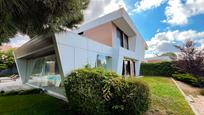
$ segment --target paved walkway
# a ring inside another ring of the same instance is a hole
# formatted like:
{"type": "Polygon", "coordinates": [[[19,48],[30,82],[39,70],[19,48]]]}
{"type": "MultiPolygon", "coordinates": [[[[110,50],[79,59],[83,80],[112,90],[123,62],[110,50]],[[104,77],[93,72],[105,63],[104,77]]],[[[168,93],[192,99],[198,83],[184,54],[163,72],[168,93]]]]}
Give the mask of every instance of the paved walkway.
{"type": "Polygon", "coordinates": [[[204,115],[204,96],[198,96],[195,98],[193,97],[194,102],[191,102],[191,103],[198,112],[199,113],[201,114],[199,115],[204,115]]]}
{"type": "Polygon", "coordinates": [[[198,114],[199,115],[204,115],[204,96],[200,95],[199,93],[200,89],[198,88],[193,87],[189,85],[179,81],[176,81],[176,82],[185,94],[186,95],[189,102],[197,112],[198,114]]]}
{"type": "Polygon", "coordinates": [[[29,86],[21,83],[20,79],[15,80],[17,81],[9,80],[5,80],[5,81],[0,83],[0,91],[4,91],[7,92],[15,90],[14,91],[22,90],[31,89],[33,88],[29,86]]]}

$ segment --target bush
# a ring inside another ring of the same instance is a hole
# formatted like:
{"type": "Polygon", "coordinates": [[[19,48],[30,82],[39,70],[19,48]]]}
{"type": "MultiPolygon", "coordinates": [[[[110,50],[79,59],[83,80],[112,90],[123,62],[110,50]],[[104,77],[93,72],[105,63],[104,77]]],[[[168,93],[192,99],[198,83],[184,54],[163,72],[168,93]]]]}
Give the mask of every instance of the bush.
{"type": "Polygon", "coordinates": [[[204,87],[204,77],[198,77],[199,85],[199,87],[204,87]]]}
{"type": "Polygon", "coordinates": [[[141,73],[142,75],[151,76],[164,76],[171,77],[173,73],[174,74],[176,71],[176,69],[172,67],[172,62],[163,62],[159,63],[142,63],[141,66],[141,73]]]}
{"type": "Polygon", "coordinates": [[[204,89],[201,89],[200,92],[200,94],[204,96],[204,89]]]}
{"type": "Polygon", "coordinates": [[[78,113],[87,115],[91,114],[95,115],[98,114],[102,115],[107,114],[131,114],[129,115],[137,114],[137,115],[141,114],[148,109],[149,101],[150,101],[149,96],[149,90],[148,86],[144,83],[140,81],[136,80],[136,78],[129,78],[125,79],[113,72],[108,72],[102,69],[96,68],[87,68],[83,69],[79,69],[72,72],[69,76],[65,78],[65,87],[68,101],[71,106],[72,111],[74,111],[78,113]]]}
{"type": "Polygon", "coordinates": [[[199,86],[199,80],[197,78],[190,74],[173,74],[174,75],[172,75],[174,79],[175,77],[175,79],[189,84],[193,86],[199,86]]]}
{"type": "Polygon", "coordinates": [[[120,77],[116,77],[118,78],[113,78],[111,82],[111,97],[109,101],[108,102],[109,109],[110,107],[111,114],[123,115],[127,115],[128,112],[128,115],[140,115],[147,110],[150,102],[149,94],[149,90],[148,86],[144,83],[140,81],[133,77],[124,78],[120,77]]]}

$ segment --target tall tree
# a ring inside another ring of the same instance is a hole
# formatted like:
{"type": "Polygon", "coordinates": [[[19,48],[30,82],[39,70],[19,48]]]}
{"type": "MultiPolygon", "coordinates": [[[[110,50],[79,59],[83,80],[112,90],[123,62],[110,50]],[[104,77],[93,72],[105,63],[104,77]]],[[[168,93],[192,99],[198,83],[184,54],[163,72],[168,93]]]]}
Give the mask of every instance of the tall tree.
{"type": "Polygon", "coordinates": [[[193,74],[195,76],[199,76],[197,77],[203,76],[204,78],[204,49],[199,49],[195,47],[195,45],[194,41],[191,40],[187,40],[182,46],[175,46],[178,50],[179,48],[180,53],[177,61],[174,62],[175,67],[182,72],[187,73],[193,74]]]}
{"type": "Polygon", "coordinates": [[[45,34],[51,32],[57,32],[65,30],[67,28],[71,28],[76,27],[76,25],[83,21],[83,10],[84,10],[88,7],[89,1],[90,0],[0,0],[0,43],[8,41],[8,38],[12,37],[18,32],[29,35],[31,37],[32,37],[36,35],[45,34]]]}

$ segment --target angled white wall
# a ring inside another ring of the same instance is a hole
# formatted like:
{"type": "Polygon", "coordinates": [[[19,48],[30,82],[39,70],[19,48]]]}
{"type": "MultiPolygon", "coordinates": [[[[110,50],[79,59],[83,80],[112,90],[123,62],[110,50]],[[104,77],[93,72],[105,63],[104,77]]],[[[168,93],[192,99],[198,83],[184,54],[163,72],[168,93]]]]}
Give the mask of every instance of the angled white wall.
{"type": "Polygon", "coordinates": [[[22,82],[22,83],[26,83],[28,78],[27,77],[27,61],[24,59],[17,59],[15,58],[16,65],[17,67],[18,73],[22,82]]]}
{"type": "Polygon", "coordinates": [[[59,57],[61,62],[62,70],[65,77],[73,70],[75,69],[82,68],[86,65],[88,64],[92,66],[93,67],[95,67],[96,62],[97,54],[102,54],[100,55],[108,56],[112,57],[112,48],[108,46],[101,44],[82,36],[76,34],[71,32],[63,32],[65,33],[61,33],[55,34],[55,36],[57,47],[59,53],[59,57]]]}

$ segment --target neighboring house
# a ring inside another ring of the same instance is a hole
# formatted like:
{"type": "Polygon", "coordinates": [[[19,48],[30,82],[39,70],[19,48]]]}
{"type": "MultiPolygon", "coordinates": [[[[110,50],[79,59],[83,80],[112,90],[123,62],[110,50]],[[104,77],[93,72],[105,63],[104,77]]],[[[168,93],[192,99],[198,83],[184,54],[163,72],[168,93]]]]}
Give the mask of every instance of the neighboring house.
{"type": "Polygon", "coordinates": [[[168,56],[156,56],[158,57],[145,58],[144,62],[147,63],[156,63],[168,61],[173,61],[171,60],[173,59],[168,56]]]}
{"type": "Polygon", "coordinates": [[[0,46],[0,51],[2,52],[6,52],[14,47],[11,47],[13,46],[6,44],[4,44],[0,46]]]}
{"type": "Polygon", "coordinates": [[[119,74],[126,76],[132,75],[133,76],[140,76],[140,64],[144,57],[145,50],[147,49],[147,45],[137,29],[135,28],[133,23],[127,13],[123,8],[118,10],[97,19],[82,26],[78,29],[73,31],[57,33],[53,35],[40,36],[32,39],[14,52],[19,74],[23,82],[33,86],[43,88],[47,90],[51,93],[63,97],[65,94],[63,84],[63,78],[67,76],[73,70],[78,68],[82,68],[88,64],[92,67],[103,67],[110,71],[114,71],[119,74]]]}

